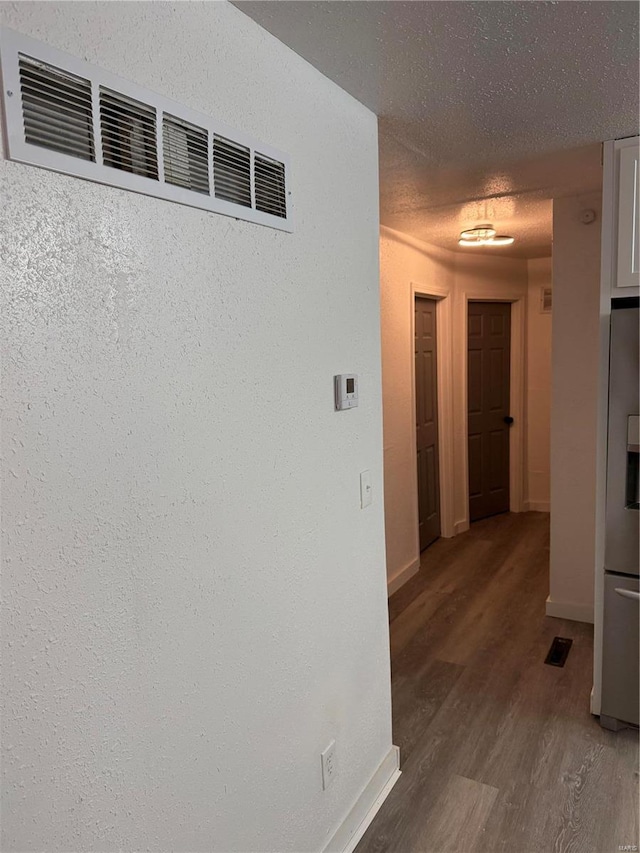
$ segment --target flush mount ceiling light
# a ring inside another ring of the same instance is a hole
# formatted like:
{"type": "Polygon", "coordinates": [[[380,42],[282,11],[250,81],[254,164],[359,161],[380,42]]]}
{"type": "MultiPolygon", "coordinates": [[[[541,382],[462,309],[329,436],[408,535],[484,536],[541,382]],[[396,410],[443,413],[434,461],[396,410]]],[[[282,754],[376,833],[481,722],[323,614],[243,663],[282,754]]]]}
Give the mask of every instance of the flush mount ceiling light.
{"type": "Polygon", "coordinates": [[[497,235],[496,230],[490,225],[480,225],[473,229],[465,230],[460,233],[459,245],[464,246],[491,246],[508,245],[514,242],[514,237],[506,235],[497,235]]]}

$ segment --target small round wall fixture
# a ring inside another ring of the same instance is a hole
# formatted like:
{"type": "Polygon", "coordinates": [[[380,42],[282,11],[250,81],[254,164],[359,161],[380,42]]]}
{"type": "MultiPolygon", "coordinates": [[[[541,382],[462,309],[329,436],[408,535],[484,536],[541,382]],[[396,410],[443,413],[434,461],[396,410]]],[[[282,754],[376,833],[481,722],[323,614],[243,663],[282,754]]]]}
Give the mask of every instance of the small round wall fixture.
{"type": "Polygon", "coordinates": [[[580,219],[583,224],[590,224],[594,222],[597,217],[595,209],[586,209],[581,212],[580,219]]]}
{"type": "Polygon", "coordinates": [[[472,229],[465,230],[460,233],[459,241],[459,245],[464,246],[495,246],[508,245],[514,243],[514,237],[506,235],[498,235],[495,229],[490,225],[480,225],[472,229]]]}

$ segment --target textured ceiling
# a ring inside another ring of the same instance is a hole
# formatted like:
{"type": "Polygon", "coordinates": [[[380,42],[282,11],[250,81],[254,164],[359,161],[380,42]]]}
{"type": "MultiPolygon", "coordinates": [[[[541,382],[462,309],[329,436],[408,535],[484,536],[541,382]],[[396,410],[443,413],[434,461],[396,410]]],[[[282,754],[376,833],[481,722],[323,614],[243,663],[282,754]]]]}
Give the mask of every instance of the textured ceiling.
{"type": "Polygon", "coordinates": [[[638,133],[638,4],[634,2],[454,2],[439,0],[424,2],[341,0],[271,2],[238,0],[234,4],[379,115],[380,132],[381,219],[384,224],[445,248],[456,248],[458,231],[487,220],[517,238],[514,246],[484,251],[529,257],[550,253],[551,197],[586,192],[599,188],[601,177],[599,141],[638,133]]]}

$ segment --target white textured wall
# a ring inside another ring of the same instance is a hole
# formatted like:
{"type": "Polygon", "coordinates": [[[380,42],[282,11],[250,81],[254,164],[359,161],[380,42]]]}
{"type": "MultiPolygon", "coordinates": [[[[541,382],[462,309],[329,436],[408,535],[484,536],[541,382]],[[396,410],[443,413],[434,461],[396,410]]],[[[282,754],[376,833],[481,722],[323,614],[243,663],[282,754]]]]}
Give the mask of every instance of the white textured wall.
{"type": "Polygon", "coordinates": [[[595,551],[596,469],[600,303],[600,231],[601,199],[599,195],[553,200],[553,358],[550,468],[551,472],[551,508],[550,599],[547,612],[588,621],[593,619],[595,551]],[[580,221],[581,211],[588,208],[596,209],[598,218],[594,224],[586,225],[580,221]]]}
{"type": "Polygon", "coordinates": [[[541,290],[552,286],[552,258],[531,259],[527,262],[528,270],[527,365],[527,499],[531,510],[549,511],[550,493],[550,437],[552,326],[552,314],[540,312],[541,290]]]}
{"type": "Polygon", "coordinates": [[[288,234],[6,161],[0,161],[3,306],[3,768],[2,851],[319,851],[391,748],[382,491],[376,117],[228,4],[102,3],[3,4],[3,23],[229,123],[291,154],[296,231],[288,234]],[[332,376],[341,370],[360,373],[360,408],[334,414],[332,376]],[[338,778],[326,794],[321,791],[320,752],[332,737],[337,741],[338,778]],[[360,511],[358,473],[372,471],[374,505],[360,511]]]}

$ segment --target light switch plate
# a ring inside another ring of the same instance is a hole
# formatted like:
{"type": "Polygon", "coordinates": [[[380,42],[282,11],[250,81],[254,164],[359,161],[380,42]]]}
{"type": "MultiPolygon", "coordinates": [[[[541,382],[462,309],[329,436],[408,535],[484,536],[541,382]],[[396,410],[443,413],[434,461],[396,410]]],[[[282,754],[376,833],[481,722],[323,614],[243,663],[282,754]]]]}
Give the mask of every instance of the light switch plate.
{"type": "Polygon", "coordinates": [[[360,474],[360,486],[361,508],[364,508],[372,504],[372,494],[371,475],[369,469],[360,474]]]}

